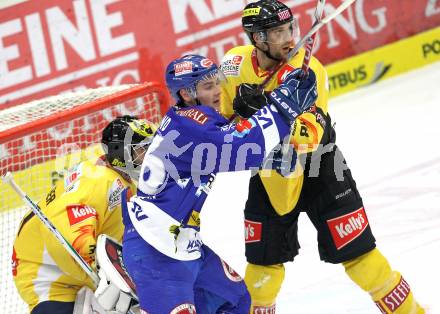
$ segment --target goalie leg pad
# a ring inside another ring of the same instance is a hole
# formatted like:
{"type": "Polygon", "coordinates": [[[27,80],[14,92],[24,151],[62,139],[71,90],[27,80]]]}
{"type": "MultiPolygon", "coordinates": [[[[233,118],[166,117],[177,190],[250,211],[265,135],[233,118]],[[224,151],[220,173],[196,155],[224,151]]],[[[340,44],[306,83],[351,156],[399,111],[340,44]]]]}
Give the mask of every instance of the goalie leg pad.
{"type": "Polygon", "coordinates": [[[361,256],[349,261],[343,263],[347,275],[360,287],[365,291],[367,291],[382,313],[386,314],[393,313],[401,314],[408,313],[412,313],[417,314],[424,313],[424,310],[417,304],[409,285],[405,280],[400,273],[392,270],[388,262],[378,249],[373,250],[361,256]]]}

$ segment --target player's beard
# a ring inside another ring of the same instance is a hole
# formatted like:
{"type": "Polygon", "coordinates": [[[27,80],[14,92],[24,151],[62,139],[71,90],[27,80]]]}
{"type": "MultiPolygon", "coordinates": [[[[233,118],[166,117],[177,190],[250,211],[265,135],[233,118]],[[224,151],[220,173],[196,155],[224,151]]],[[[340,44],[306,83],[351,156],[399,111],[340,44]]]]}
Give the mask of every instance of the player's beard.
{"type": "Polygon", "coordinates": [[[294,48],[295,44],[292,40],[289,44],[289,45],[288,49],[284,50],[283,49],[282,56],[281,58],[287,62],[289,60],[287,60],[290,53],[294,48]]]}
{"type": "Polygon", "coordinates": [[[275,58],[281,61],[281,60],[288,61],[287,59],[290,52],[291,51],[293,50],[294,46],[295,45],[293,41],[292,42],[281,45],[274,51],[272,50],[275,50],[274,47],[271,47],[270,52],[274,58],[275,58]]]}

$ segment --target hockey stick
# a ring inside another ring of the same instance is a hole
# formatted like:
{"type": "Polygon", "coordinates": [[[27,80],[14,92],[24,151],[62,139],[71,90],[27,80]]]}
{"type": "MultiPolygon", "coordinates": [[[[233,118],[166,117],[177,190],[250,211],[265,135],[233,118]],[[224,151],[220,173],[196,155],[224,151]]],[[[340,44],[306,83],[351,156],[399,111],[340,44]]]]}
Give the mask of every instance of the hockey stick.
{"type": "MultiPolygon", "coordinates": [[[[332,20],[350,6],[350,5],[357,0],[345,0],[340,6],[335,9],[331,14],[327,15],[321,20],[318,23],[314,23],[312,27],[300,40],[288,54],[286,60],[281,62],[275,67],[261,84],[258,89],[263,90],[266,85],[279,69],[287,63],[292,57],[296,55],[299,50],[303,47],[306,42],[310,38],[320,29],[325,25],[332,20]]],[[[315,17],[316,19],[316,14],[319,6],[321,5],[320,1],[317,6],[315,13],[315,17]]]]}
{"type": "Polygon", "coordinates": [[[30,206],[32,211],[60,242],[61,244],[80,266],[93,281],[96,287],[99,281],[99,278],[94,270],[87,263],[81,256],[62,235],[59,231],[50,221],[42,211],[40,207],[35,203],[32,200],[15,182],[13,179],[12,175],[9,171],[6,175],[2,176],[2,180],[6,183],[8,183],[26,204],[30,206]]]}
{"type": "MultiPolygon", "coordinates": [[[[316,37],[318,32],[317,31],[307,38],[306,43],[304,47],[305,51],[302,67],[301,78],[306,78],[309,70],[309,65],[311,58],[316,37]]],[[[318,24],[322,21],[322,15],[324,11],[325,5],[325,0],[318,0],[318,2],[314,14],[315,20],[312,27],[318,24]]],[[[282,156],[287,155],[290,147],[290,136],[288,136],[283,140],[282,149],[282,156]]],[[[293,124],[289,133],[290,135],[293,131],[293,124]]],[[[290,58],[286,59],[289,60],[290,58]]]]}
{"type": "MultiPolygon", "coordinates": [[[[313,50],[317,33],[318,32],[315,32],[308,38],[306,43],[304,47],[305,49],[305,53],[303,61],[302,70],[303,76],[307,75],[309,69],[309,65],[313,50]]],[[[322,18],[322,15],[324,11],[325,4],[325,0],[318,0],[318,2],[314,13],[315,19],[313,26],[321,22],[322,18]]]]}

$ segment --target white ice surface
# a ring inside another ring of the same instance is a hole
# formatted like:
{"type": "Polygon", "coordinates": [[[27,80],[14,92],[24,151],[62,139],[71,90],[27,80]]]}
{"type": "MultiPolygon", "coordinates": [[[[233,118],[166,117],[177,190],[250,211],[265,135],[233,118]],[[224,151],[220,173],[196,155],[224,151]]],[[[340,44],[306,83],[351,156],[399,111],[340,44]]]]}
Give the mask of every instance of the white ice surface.
{"type": "MultiPolygon", "coordinates": [[[[440,120],[440,62],[330,100],[330,112],[337,131],[337,142],[347,161],[359,188],[379,249],[387,257],[393,268],[401,272],[409,283],[418,301],[433,313],[440,313],[440,120]]],[[[317,250],[316,232],[306,215],[301,214],[299,224],[299,237],[301,249],[294,262],[286,264],[286,277],[277,301],[278,314],[307,314],[380,313],[368,296],[346,276],[342,266],[320,262],[317,250]]],[[[243,210],[247,195],[249,172],[219,174],[202,214],[202,233],[204,241],[243,276],[245,267],[243,232],[243,210]]]]}

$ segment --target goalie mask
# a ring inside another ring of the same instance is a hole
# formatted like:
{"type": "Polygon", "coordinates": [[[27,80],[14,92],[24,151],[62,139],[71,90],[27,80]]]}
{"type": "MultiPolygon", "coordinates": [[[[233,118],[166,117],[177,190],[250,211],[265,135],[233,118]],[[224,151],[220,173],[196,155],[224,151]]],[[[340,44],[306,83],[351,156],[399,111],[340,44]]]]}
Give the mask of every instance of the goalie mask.
{"type": "Polygon", "coordinates": [[[216,77],[221,81],[225,80],[224,75],[215,63],[208,58],[198,55],[186,55],[173,61],[167,66],[165,79],[169,92],[178,103],[182,104],[183,100],[178,92],[184,88],[192,98],[197,99],[197,84],[201,81],[216,77]]]}
{"type": "Polygon", "coordinates": [[[106,126],[102,133],[102,142],[108,163],[112,166],[130,175],[133,179],[137,179],[138,173],[142,164],[144,154],[148,148],[157,129],[155,124],[142,119],[138,119],[135,117],[126,115],[115,119],[106,126]]]}

